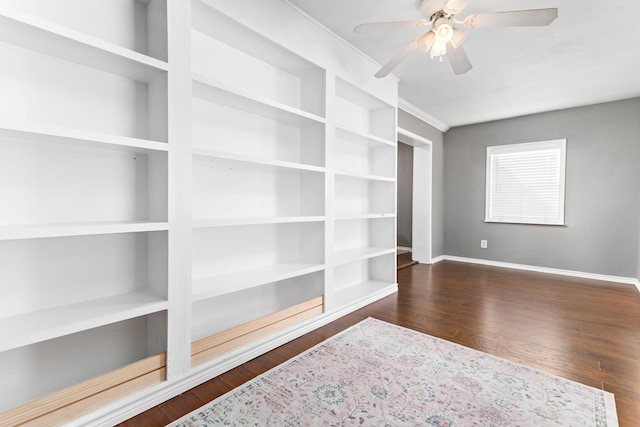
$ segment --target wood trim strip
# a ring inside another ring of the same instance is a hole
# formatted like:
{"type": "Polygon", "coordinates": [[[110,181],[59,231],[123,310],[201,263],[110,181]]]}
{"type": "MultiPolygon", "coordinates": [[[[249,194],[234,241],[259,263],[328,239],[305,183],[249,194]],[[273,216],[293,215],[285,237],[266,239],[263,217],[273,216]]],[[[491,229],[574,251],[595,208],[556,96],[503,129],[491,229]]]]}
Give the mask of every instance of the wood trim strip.
{"type": "Polygon", "coordinates": [[[166,353],[162,353],[141,360],[86,381],[63,389],[4,412],[0,414],[0,425],[21,425],[74,404],[131,381],[162,369],[166,368],[166,353]]]}
{"type": "Polygon", "coordinates": [[[132,379],[66,406],[23,424],[19,427],[49,427],[61,425],[82,415],[119,399],[126,395],[163,381],[166,377],[166,368],[161,368],[132,379]]]}
{"type": "Polygon", "coordinates": [[[319,297],[301,304],[294,306],[219,333],[193,343],[192,349],[197,348],[198,352],[192,351],[192,366],[196,366],[241,346],[315,316],[323,313],[323,298],[319,297]]]}
{"type": "Polygon", "coordinates": [[[321,296],[284,309],[257,319],[231,328],[193,342],[191,348],[191,352],[192,356],[199,353],[220,345],[228,341],[236,339],[241,336],[250,333],[274,323],[278,322],[286,318],[315,307],[322,306],[323,302],[323,297],[321,296]]]}

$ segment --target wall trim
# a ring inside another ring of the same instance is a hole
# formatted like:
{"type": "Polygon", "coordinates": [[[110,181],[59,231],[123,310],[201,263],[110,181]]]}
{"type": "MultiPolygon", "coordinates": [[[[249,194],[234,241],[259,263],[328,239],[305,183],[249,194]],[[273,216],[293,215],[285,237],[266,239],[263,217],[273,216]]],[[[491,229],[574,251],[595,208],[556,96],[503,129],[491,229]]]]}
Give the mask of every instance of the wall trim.
{"type": "Polygon", "coordinates": [[[431,259],[431,264],[435,264],[437,263],[445,260],[445,256],[443,255],[431,259]]]}
{"type": "Polygon", "coordinates": [[[426,146],[431,147],[433,143],[432,141],[422,136],[398,126],[397,131],[398,142],[415,147],[421,147],[426,146]]]}
{"type": "Polygon", "coordinates": [[[498,267],[515,269],[567,276],[590,279],[617,283],[634,285],[640,293],[640,281],[636,278],[606,275],[569,270],[520,264],[481,259],[445,255],[441,257],[445,260],[485,265],[498,267]]]}
{"type": "Polygon", "coordinates": [[[410,114],[432,126],[440,131],[444,133],[448,131],[450,127],[430,114],[421,109],[413,104],[400,97],[398,99],[398,108],[410,114]]]}
{"type": "MultiPolygon", "coordinates": [[[[316,19],[305,12],[295,5],[289,0],[282,0],[282,2],[294,10],[306,19],[311,22],[316,26],[322,29],[338,41],[354,51],[361,56],[378,67],[382,67],[382,65],[380,64],[370,56],[363,51],[344,39],[338,35],[332,30],[325,25],[321,23],[316,19]]],[[[396,76],[392,74],[389,74],[389,77],[399,82],[400,79],[396,76]]]]}

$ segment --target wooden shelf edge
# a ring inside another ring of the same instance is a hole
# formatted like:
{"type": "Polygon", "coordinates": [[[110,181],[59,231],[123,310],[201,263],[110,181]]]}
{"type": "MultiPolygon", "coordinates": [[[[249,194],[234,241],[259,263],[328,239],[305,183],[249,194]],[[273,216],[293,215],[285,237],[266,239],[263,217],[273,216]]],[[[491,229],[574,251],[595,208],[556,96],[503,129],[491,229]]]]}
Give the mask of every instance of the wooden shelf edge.
{"type": "Polygon", "coordinates": [[[68,421],[84,413],[120,398],[124,395],[164,380],[166,376],[166,353],[161,353],[141,360],[94,378],[66,388],[4,412],[0,414],[0,425],[54,425],[60,422],[68,421]]]}
{"type": "Polygon", "coordinates": [[[196,366],[246,344],[322,313],[325,299],[321,296],[260,318],[196,341],[192,343],[192,366],[196,366]]]}

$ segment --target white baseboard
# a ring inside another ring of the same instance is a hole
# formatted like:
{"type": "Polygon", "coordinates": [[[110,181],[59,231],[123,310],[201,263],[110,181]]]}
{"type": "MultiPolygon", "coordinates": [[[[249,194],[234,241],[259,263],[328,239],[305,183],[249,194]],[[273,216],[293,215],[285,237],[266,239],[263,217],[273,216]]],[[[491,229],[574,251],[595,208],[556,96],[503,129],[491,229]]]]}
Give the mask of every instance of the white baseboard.
{"type": "Polygon", "coordinates": [[[408,252],[412,252],[412,247],[401,246],[397,246],[397,249],[400,250],[406,251],[408,252]]]}
{"type": "Polygon", "coordinates": [[[442,261],[445,260],[445,256],[443,255],[436,257],[431,260],[431,264],[434,264],[442,261]]]}
{"type": "Polygon", "coordinates": [[[446,260],[484,265],[522,270],[546,273],[604,281],[618,283],[634,285],[640,293],[640,281],[636,278],[606,275],[568,270],[519,264],[481,259],[445,255],[439,258],[446,260]]]}

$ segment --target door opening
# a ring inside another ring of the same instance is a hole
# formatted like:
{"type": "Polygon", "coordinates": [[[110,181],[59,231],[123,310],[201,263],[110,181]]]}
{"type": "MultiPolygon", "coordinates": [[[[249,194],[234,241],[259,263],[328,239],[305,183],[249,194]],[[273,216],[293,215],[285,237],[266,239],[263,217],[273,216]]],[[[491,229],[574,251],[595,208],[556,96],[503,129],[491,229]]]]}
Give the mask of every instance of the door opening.
{"type": "MultiPolygon", "coordinates": [[[[404,144],[413,147],[413,157],[411,199],[411,249],[412,259],[424,264],[431,264],[432,232],[432,143],[427,139],[409,131],[399,128],[398,133],[399,149],[404,144]]],[[[398,188],[398,195],[402,189],[398,188]]],[[[400,239],[397,243],[400,247],[400,239]]],[[[400,176],[398,183],[400,186],[400,176]]],[[[397,174],[400,175],[400,169],[397,174]]]]}

